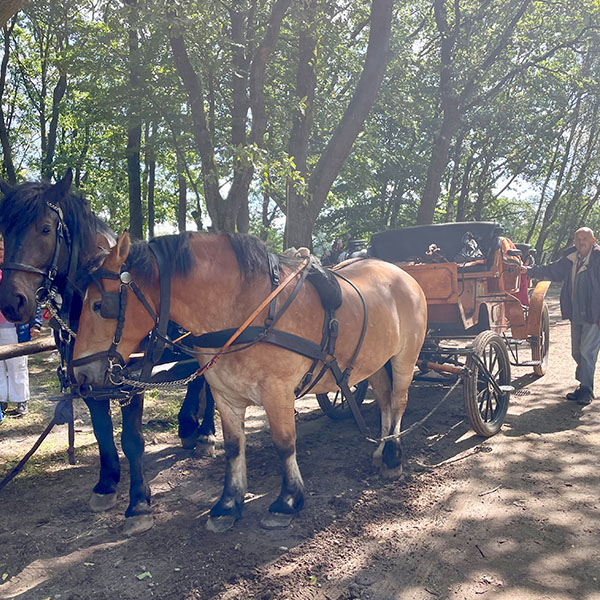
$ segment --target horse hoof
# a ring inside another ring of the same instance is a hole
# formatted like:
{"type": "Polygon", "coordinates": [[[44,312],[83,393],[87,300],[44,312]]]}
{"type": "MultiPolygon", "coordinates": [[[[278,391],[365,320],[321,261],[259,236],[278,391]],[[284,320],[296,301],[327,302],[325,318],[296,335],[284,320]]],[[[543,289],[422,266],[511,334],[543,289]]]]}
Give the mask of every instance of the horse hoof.
{"type": "Polygon", "coordinates": [[[128,536],[130,536],[145,532],[153,527],[154,523],[154,519],[152,514],[142,514],[140,515],[135,515],[131,517],[127,517],[123,529],[123,533],[128,536]]]}
{"type": "Polygon", "coordinates": [[[221,533],[226,531],[232,528],[236,521],[236,518],[232,515],[224,515],[222,516],[214,517],[210,517],[207,521],[206,527],[209,531],[217,533],[221,533]]]}
{"type": "Polygon", "coordinates": [[[382,467],[381,472],[382,477],[386,479],[398,479],[403,474],[403,469],[402,465],[398,466],[398,467],[391,469],[384,466],[382,467]]]}
{"type": "Polygon", "coordinates": [[[290,525],[293,520],[295,516],[294,514],[280,513],[274,513],[270,512],[261,520],[260,524],[262,528],[271,530],[272,529],[281,529],[286,528],[290,525]]]}
{"type": "Polygon", "coordinates": [[[372,466],[375,470],[379,470],[383,467],[382,466],[383,463],[381,454],[376,454],[378,455],[373,455],[372,460],[372,466]]]}
{"type": "Polygon", "coordinates": [[[199,436],[196,430],[194,433],[187,437],[180,437],[182,448],[191,450],[195,448],[197,443],[198,438],[199,436]]]}
{"type": "Polygon", "coordinates": [[[216,451],[216,440],[215,436],[211,434],[212,435],[199,435],[197,438],[196,451],[200,456],[215,457],[216,451]]]}
{"type": "Polygon", "coordinates": [[[89,506],[92,512],[101,512],[106,511],[114,507],[117,501],[117,495],[115,491],[114,493],[104,494],[92,493],[89,502],[89,506]]]}

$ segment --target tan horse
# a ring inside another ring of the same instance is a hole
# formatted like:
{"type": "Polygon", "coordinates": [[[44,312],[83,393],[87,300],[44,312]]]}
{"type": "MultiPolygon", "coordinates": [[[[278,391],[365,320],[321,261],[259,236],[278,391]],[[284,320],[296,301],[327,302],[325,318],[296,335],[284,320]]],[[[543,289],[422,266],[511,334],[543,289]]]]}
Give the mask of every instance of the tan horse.
{"type": "MultiPolygon", "coordinates": [[[[206,374],[221,417],[227,463],[224,488],[221,498],[211,511],[208,526],[212,530],[225,531],[240,517],[246,489],[246,469],[244,424],[246,408],[252,404],[263,406],[268,417],[274,445],[282,462],[283,480],[280,494],[262,524],[268,527],[287,525],[304,504],[303,483],[296,459],[296,433],[294,415],[295,390],[312,363],[308,357],[265,343],[258,343],[242,351],[224,355],[206,374]]],[[[342,269],[343,274],[361,291],[368,307],[368,323],[363,343],[350,379],[350,386],[368,377],[381,411],[381,437],[399,433],[415,364],[425,336],[427,319],[425,296],[415,280],[393,264],[372,258],[349,264],[342,269]],[[389,360],[393,371],[393,387],[384,366],[389,360]]],[[[165,238],[174,256],[169,317],[196,335],[240,326],[272,291],[264,244],[249,236],[214,234],[187,234],[165,238]]],[[[161,304],[155,262],[144,242],[130,246],[129,236],[125,232],[104,262],[102,270],[117,273],[127,269],[155,313],[161,304]]],[[[73,359],[80,359],[108,349],[115,335],[116,320],[101,317],[102,296],[97,286],[91,285],[86,292],[73,359]]],[[[323,311],[319,297],[311,285],[305,284],[275,327],[320,344],[323,325],[323,311]]],[[[363,319],[363,306],[357,292],[342,279],[343,304],[335,313],[340,325],[335,353],[339,364],[344,370],[358,343],[363,319]]],[[[153,318],[128,287],[124,326],[117,350],[126,360],[154,325],[153,318]]],[[[398,476],[402,469],[400,439],[379,443],[372,457],[385,476],[398,476]]],[[[73,369],[80,384],[105,385],[108,363],[105,355],[73,369]]],[[[327,373],[312,391],[324,394],[337,388],[333,375],[327,373]]],[[[119,291],[119,280],[101,277],[103,292],[119,291]]],[[[282,304],[294,286],[293,280],[277,300],[282,304]]],[[[252,324],[263,325],[267,313],[266,308],[252,324]]],[[[282,264],[282,278],[294,268],[288,262],[282,264]]],[[[199,362],[204,364],[207,359],[201,355],[199,362]]]]}

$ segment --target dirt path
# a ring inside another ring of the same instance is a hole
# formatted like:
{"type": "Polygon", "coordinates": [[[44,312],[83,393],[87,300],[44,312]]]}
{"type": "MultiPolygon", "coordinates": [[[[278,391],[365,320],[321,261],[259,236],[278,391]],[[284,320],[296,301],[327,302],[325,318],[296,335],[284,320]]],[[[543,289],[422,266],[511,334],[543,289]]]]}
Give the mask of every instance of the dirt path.
{"type": "MultiPolygon", "coordinates": [[[[522,390],[512,398],[504,431],[487,441],[472,434],[465,420],[460,390],[426,425],[405,438],[405,477],[391,484],[382,480],[370,469],[370,445],[360,440],[353,423],[334,423],[322,415],[312,398],[300,404],[299,463],[307,485],[307,505],[301,516],[285,531],[263,531],[257,523],[280,487],[276,461],[260,410],[253,410],[248,429],[249,498],[244,518],[228,534],[211,534],[204,529],[207,512],[220,493],[224,462],[221,449],[215,459],[195,456],[177,447],[175,438],[149,439],[147,467],[151,481],[156,524],[152,531],[130,540],[119,535],[126,503],[126,472],[118,506],[107,514],[92,515],[85,504],[96,476],[95,453],[79,451],[77,467],[58,466],[47,472],[20,476],[0,496],[0,599],[64,600],[157,598],[170,600],[217,599],[389,599],[484,598],[600,600],[600,506],[599,493],[600,419],[598,400],[585,409],[564,400],[564,393],[574,387],[568,324],[558,320],[557,300],[551,299],[551,355],[548,375],[535,381],[526,369],[513,372],[522,390]]],[[[428,412],[440,395],[440,390],[412,388],[405,428],[428,412]]],[[[367,407],[366,418],[374,428],[377,418],[375,408],[367,407]]]]}

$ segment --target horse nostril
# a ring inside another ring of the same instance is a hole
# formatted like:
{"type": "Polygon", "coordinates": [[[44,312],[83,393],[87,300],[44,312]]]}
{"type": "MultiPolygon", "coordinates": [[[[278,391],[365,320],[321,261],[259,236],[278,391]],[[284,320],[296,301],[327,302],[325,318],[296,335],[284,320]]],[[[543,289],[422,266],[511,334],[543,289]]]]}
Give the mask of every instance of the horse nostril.
{"type": "Polygon", "coordinates": [[[27,299],[25,295],[16,293],[16,304],[17,310],[20,310],[25,307],[27,303],[27,299]]]}

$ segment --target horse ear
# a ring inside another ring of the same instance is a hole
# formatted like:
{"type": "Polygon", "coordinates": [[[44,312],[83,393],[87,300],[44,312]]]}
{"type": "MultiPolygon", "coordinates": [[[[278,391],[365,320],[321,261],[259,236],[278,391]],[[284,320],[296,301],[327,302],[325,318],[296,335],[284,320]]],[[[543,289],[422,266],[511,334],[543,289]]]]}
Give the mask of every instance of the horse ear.
{"type": "Polygon", "coordinates": [[[13,188],[9,183],[4,180],[0,180],[0,191],[1,191],[3,195],[7,196],[8,195],[12,192],[13,188]]]}
{"type": "Polygon", "coordinates": [[[120,236],[115,248],[116,256],[119,262],[119,266],[123,264],[126,260],[129,254],[130,248],[130,239],[127,229],[120,236]]]}
{"type": "Polygon", "coordinates": [[[68,194],[71,187],[73,178],[72,169],[68,168],[64,175],[62,179],[57,182],[57,183],[50,187],[46,194],[52,199],[59,199],[63,198],[68,194]]]}

